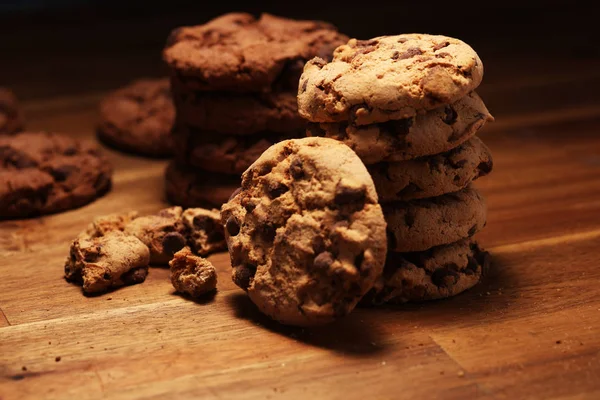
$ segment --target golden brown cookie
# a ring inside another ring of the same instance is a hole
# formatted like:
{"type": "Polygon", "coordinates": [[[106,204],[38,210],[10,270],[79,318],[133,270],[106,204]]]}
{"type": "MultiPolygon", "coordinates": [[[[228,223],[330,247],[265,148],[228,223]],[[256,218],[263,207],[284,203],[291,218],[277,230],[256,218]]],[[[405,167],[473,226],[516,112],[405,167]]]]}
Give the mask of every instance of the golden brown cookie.
{"type": "Polygon", "coordinates": [[[472,48],[460,40],[444,36],[420,34],[405,34],[396,36],[385,36],[367,40],[351,39],[348,43],[337,48],[331,62],[316,58],[306,64],[299,85],[298,103],[300,115],[312,122],[326,122],[351,121],[357,125],[364,125],[412,117],[420,112],[437,108],[457,101],[472,91],[480,84],[483,74],[482,62],[472,48]]]}
{"type": "Polygon", "coordinates": [[[447,194],[432,198],[415,200],[407,202],[397,202],[384,204],[383,209],[387,224],[390,251],[401,252],[423,251],[435,246],[452,243],[472,236],[483,228],[486,222],[487,211],[485,201],[479,192],[474,188],[469,186],[461,191],[447,194]]]}
{"type": "Polygon", "coordinates": [[[285,324],[304,326],[322,324],[349,313],[381,273],[386,251],[385,224],[372,179],[358,157],[346,146],[334,140],[321,138],[306,138],[281,142],[269,148],[242,176],[242,190],[222,207],[221,212],[233,268],[233,281],[247,292],[250,298],[262,312],[285,324]]]}
{"type": "Polygon", "coordinates": [[[446,153],[404,161],[394,162],[384,162],[367,166],[374,181],[378,194],[381,203],[428,198],[459,191],[467,186],[474,180],[491,172],[493,165],[491,153],[485,144],[477,137],[473,137],[468,141],[446,153]]]}

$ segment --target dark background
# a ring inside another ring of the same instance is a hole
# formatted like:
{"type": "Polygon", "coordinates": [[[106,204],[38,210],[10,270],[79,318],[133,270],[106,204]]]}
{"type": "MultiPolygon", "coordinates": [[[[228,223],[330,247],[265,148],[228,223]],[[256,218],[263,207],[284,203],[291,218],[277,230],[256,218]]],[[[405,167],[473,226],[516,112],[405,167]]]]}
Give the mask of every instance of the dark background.
{"type": "Polygon", "coordinates": [[[245,11],[259,15],[261,11],[301,19],[322,19],[336,24],[340,30],[350,36],[364,39],[380,35],[416,32],[443,34],[460,38],[473,46],[487,65],[488,60],[501,60],[503,67],[517,68],[531,59],[547,59],[549,63],[600,58],[598,11],[580,2],[505,1],[501,2],[401,1],[393,2],[363,1],[359,2],[311,1],[293,2],[276,1],[258,2],[224,1],[195,2],[176,0],[157,2],[133,1],[93,1],[71,0],[31,1],[2,2],[0,6],[0,85],[12,87],[21,98],[32,99],[110,89],[139,76],[156,76],[164,73],[160,52],[168,33],[177,26],[200,24],[215,16],[232,11],[245,11]],[[49,81],[60,83],[52,86],[38,84],[49,81]]]}

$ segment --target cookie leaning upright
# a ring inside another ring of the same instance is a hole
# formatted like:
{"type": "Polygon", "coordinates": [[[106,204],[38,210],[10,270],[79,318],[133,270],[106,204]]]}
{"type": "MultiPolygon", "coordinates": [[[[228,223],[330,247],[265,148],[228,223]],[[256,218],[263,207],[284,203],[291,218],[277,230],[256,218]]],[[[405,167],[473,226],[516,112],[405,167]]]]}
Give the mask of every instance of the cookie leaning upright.
{"type": "Polygon", "coordinates": [[[230,13],[214,19],[202,25],[177,28],[170,34],[163,52],[163,58],[169,69],[176,112],[176,123],[173,132],[176,159],[165,173],[167,198],[175,204],[190,206],[219,206],[227,200],[232,191],[223,193],[232,177],[237,183],[240,176],[269,146],[280,141],[304,136],[305,122],[298,114],[297,101],[298,81],[306,61],[316,56],[331,59],[334,49],[347,41],[347,37],[339,33],[333,25],[324,22],[295,20],[263,14],[258,18],[246,13],[230,13]],[[218,185],[218,191],[211,190],[211,181],[226,182],[218,185]],[[205,176],[212,177],[206,182],[205,176]]]}
{"type": "Polygon", "coordinates": [[[310,120],[306,135],[336,139],[350,146],[366,165],[373,178],[387,223],[388,255],[383,274],[365,301],[376,302],[419,301],[455,295],[478,283],[488,263],[485,254],[471,238],[486,225],[487,209],[484,198],[472,185],[473,181],[491,172],[493,163],[490,151],[476,135],[486,123],[493,120],[483,101],[474,91],[482,81],[483,65],[475,51],[462,41],[450,37],[420,34],[406,34],[361,41],[354,39],[336,49],[331,63],[315,58],[307,63],[300,81],[298,100],[300,114],[310,120]]]}
{"type": "Polygon", "coordinates": [[[349,313],[372,286],[381,273],[387,249],[384,218],[371,177],[358,157],[346,146],[328,138],[306,138],[284,141],[272,146],[243,174],[241,190],[222,207],[221,214],[232,263],[234,282],[245,290],[261,311],[284,324],[305,326],[325,323],[349,313]]]}

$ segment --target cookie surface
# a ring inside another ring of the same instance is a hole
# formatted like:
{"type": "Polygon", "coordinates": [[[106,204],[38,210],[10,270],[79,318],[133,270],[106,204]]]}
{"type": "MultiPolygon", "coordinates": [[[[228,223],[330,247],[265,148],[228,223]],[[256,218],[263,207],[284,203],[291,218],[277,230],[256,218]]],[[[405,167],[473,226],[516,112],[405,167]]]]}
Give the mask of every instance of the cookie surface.
{"type": "Polygon", "coordinates": [[[191,128],[177,127],[173,133],[176,158],[189,165],[200,168],[206,171],[229,174],[241,175],[264,151],[277,142],[295,137],[303,136],[299,131],[294,134],[287,134],[264,132],[249,136],[240,136],[201,131],[191,128]]]}
{"type": "Polygon", "coordinates": [[[470,186],[461,191],[427,199],[414,200],[409,202],[400,202],[383,204],[384,213],[387,223],[389,246],[390,251],[401,252],[423,251],[435,246],[452,243],[472,236],[483,228],[486,222],[487,209],[484,199],[477,190],[470,186]]]}
{"type": "Polygon", "coordinates": [[[232,264],[234,282],[248,293],[250,298],[262,312],[285,324],[304,326],[322,324],[349,313],[381,273],[386,253],[385,223],[372,180],[359,158],[346,146],[334,140],[321,138],[305,138],[281,142],[269,148],[242,176],[242,190],[222,207],[221,213],[232,264]]]}
{"type": "Polygon", "coordinates": [[[202,92],[190,90],[177,83],[177,79],[173,79],[173,88],[174,98],[177,108],[178,117],[188,125],[205,130],[223,133],[231,135],[248,135],[263,131],[267,131],[287,133],[301,131],[306,125],[306,121],[299,116],[297,108],[297,95],[296,90],[288,91],[249,93],[202,92]]]}
{"type": "Polygon", "coordinates": [[[24,118],[16,97],[13,92],[8,89],[0,87],[0,134],[11,134],[22,130],[24,126],[24,118]]]}
{"type": "Polygon", "coordinates": [[[474,136],[488,121],[494,120],[477,93],[473,92],[454,103],[410,118],[398,120],[392,120],[382,123],[362,126],[358,126],[351,122],[310,124],[306,134],[310,136],[321,136],[328,137],[341,141],[353,149],[359,156],[365,164],[372,164],[383,161],[399,161],[446,152],[474,136]]]}
{"type": "Polygon", "coordinates": [[[488,252],[481,249],[477,243],[469,239],[465,239],[451,244],[435,247],[424,252],[403,253],[389,252],[386,261],[383,274],[366,297],[363,302],[377,305],[388,303],[396,303],[415,302],[446,298],[456,295],[476,285],[489,268],[491,258],[488,252]]]}
{"type": "Polygon", "coordinates": [[[166,170],[165,175],[166,197],[173,204],[182,206],[186,208],[197,207],[220,207],[223,203],[227,202],[232,193],[239,188],[240,180],[239,175],[229,175],[203,171],[196,168],[192,168],[179,165],[174,162],[170,162],[166,170]]]}
{"type": "Polygon", "coordinates": [[[111,184],[112,166],[95,145],[75,140],[60,134],[23,132],[12,136],[0,136],[0,218],[20,218],[52,213],[73,209],[85,205],[108,191],[111,184]]]}
{"type": "Polygon", "coordinates": [[[476,179],[491,172],[493,165],[491,153],[485,144],[475,136],[468,141],[446,153],[404,161],[394,162],[384,162],[368,166],[379,196],[380,203],[435,197],[448,193],[456,192],[463,189],[476,179]]]}
{"type": "Polygon", "coordinates": [[[396,36],[384,36],[365,41],[353,39],[335,50],[333,60],[329,63],[317,58],[306,63],[299,85],[298,103],[300,115],[312,122],[331,122],[351,120],[358,125],[364,125],[411,117],[424,110],[430,110],[455,102],[473,90],[480,84],[483,74],[483,65],[475,51],[464,42],[450,37],[420,34],[405,34],[396,36]]]}
{"type": "Polygon", "coordinates": [[[172,70],[185,85],[193,90],[262,91],[272,88],[287,90],[297,90],[298,82],[304,63],[315,56],[329,58],[336,47],[347,41],[347,37],[337,32],[336,28],[329,24],[317,21],[298,21],[264,14],[258,19],[247,13],[230,13],[214,19],[203,25],[175,29],[171,34],[163,51],[163,58],[172,70]]]}
{"type": "Polygon", "coordinates": [[[111,146],[124,151],[147,156],[159,157],[171,155],[172,149],[170,134],[175,118],[175,110],[171,96],[169,79],[141,79],[111,93],[101,102],[100,109],[101,118],[98,128],[98,135],[101,140],[111,146]]]}

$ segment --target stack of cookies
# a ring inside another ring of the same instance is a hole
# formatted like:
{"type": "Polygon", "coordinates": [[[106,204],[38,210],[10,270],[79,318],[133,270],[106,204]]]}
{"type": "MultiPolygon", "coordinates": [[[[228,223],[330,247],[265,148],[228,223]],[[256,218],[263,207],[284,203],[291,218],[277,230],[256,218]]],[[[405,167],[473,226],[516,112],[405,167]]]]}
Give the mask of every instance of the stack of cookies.
{"type": "Polygon", "coordinates": [[[352,148],[367,166],[375,184],[387,223],[388,239],[388,254],[382,278],[377,282],[365,300],[372,303],[418,301],[452,296],[476,284],[489,261],[487,255],[471,238],[486,224],[486,205],[481,195],[470,183],[492,170],[492,160],[489,150],[475,134],[487,122],[493,119],[481,99],[474,91],[482,81],[483,69],[481,61],[473,49],[462,41],[444,36],[407,34],[381,37],[366,41],[353,39],[336,49],[331,62],[316,58],[307,63],[300,81],[298,99],[299,113],[311,122],[306,134],[337,139],[352,148]]]}
{"type": "Polygon", "coordinates": [[[296,21],[264,14],[258,19],[246,13],[232,13],[220,17],[200,26],[177,28],[171,34],[162,55],[170,70],[172,91],[176,114],[173,131],[175,159],[167,168],[166,177],[167,196],[171,202],[188,207],[203,206],[220,206],[239,185],[240,175],[271,145],[287,138],[304,136],[305,122],[298,114],[296,98],[299,78],[306,61],[316,56],[330,60],[333,49],[347,41],[331,24],[313,21],[296,21]]]}

